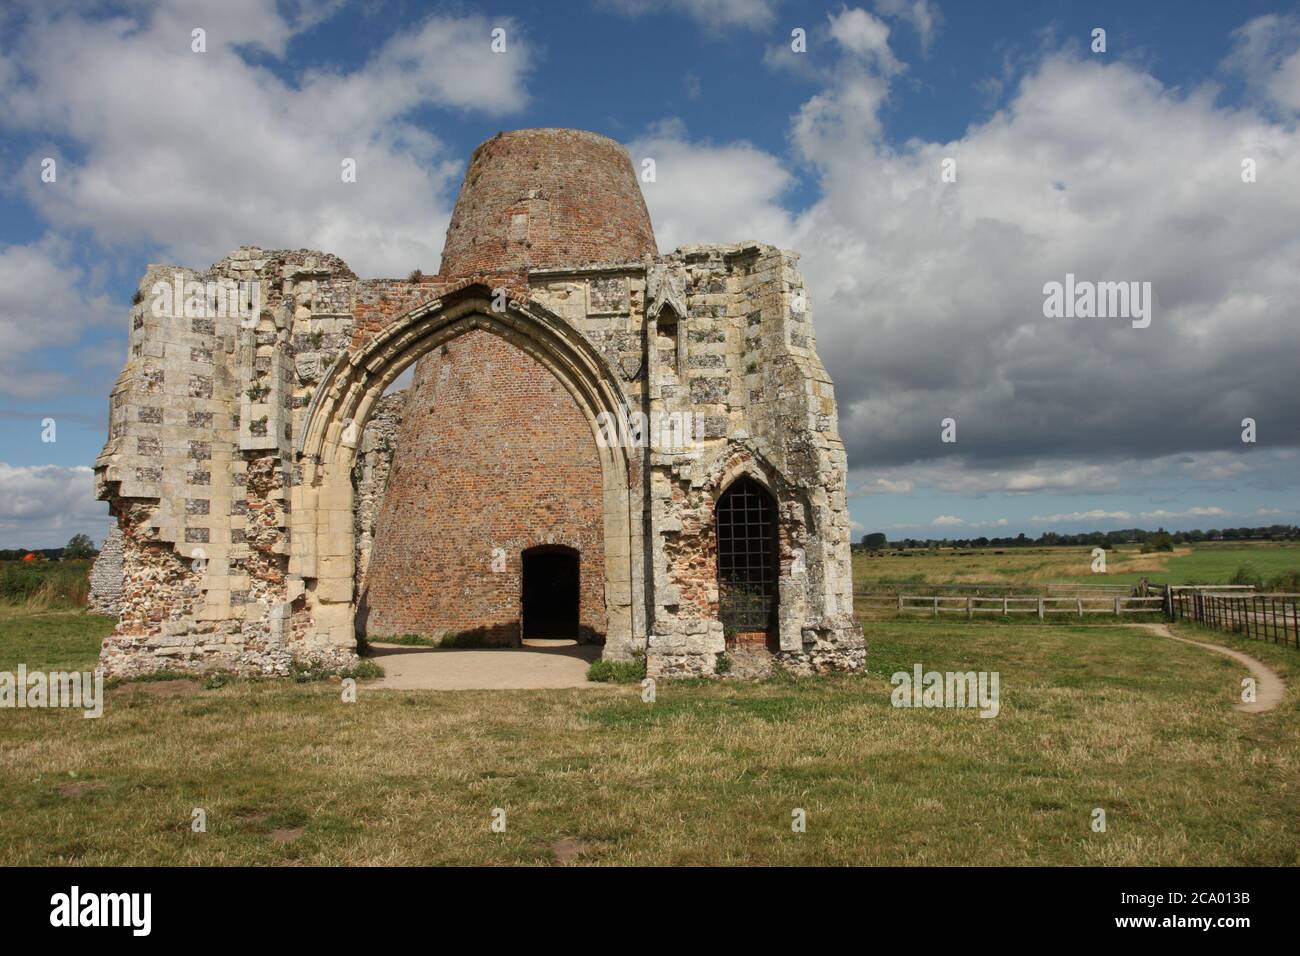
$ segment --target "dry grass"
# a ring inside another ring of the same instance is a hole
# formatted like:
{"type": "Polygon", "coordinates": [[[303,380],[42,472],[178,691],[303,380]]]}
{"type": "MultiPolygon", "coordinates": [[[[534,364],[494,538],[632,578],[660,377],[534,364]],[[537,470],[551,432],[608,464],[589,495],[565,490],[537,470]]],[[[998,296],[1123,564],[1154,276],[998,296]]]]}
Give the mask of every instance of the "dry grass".
{"type": "MultiPolygon", "coordinates": [[[[183,697],[113,691],[99,721],[68,712],[0,711],[0,862],[106,864],[497,864],[574,862],[636,864],[1296,864],[1300,760],[1295,673],[1282,709],[1262,718],[1232,711],[1239,668],[1215,655],[1137,631],[1105,627],[977,627],[926,622],[873,623],[870,675],[760,684],[661,684],[656,704],[644,704],[634,687],[593,691],[425,692],[363,691],[357,704],[344,704],[332,685],[236,684],[183,697]],[[903,710],[890,706],[888,674],[917,662],[929,669],[998,670],[1002,681],[1002,714],[988,721],[971,711],[903,710]],[[808,832],[791,833],[790,814],[795,807],[807,810],[808,832]],[[1108,833],[1089,830],[1092,808],[1107,809],[1108,833]],[[207,810],[208,833],[190,832],[193,808],[207,810]],[[495,807],[507,810],[506,833],[489,829],[495,807]]],[[[13,618],[0,620],[0,668],[11,659],[13,618]]],[[[1296,652],[1241,641],[1262,656],[1296,652]]]]}

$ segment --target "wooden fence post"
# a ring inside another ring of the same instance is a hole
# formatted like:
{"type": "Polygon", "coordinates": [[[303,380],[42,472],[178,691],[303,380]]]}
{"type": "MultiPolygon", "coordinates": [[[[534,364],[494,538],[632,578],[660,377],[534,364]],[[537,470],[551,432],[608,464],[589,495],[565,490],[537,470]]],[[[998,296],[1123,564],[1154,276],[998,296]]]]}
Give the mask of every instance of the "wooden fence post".
{"type": "Polygon", "coordinates": [[[1040,621],[1045,620],[1045,600],[1041,595],[1038,599],[1038,617],[1040,621]]]}
{"type": "Polygon", "coordinates": [[[968,594],[966,604],[966,610],[968,619],[973,619],[973,597],[968,594]]]}
{"type": "Polygon", "coordinates": [[[1121,614],[1121,599],[1117,594],[1114,600],[1115,616],[1118,618],[1121,614]]]}

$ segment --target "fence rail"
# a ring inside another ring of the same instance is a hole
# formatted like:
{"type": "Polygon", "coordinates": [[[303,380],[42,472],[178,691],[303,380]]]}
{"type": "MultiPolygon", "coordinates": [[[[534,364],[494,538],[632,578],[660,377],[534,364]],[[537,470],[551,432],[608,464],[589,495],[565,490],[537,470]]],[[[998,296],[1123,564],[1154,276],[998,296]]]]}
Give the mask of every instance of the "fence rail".
{"type": "Polygon", "coordinates": [[[1167,611],[1171,619],[1193,622],[1256,639],[1291,645],[1300,648],[1300,593],[1259,594],[1221,588],[1169,587],[1167,611]]]}
{"type": "Polygon", "coordinates": [[[1019,614],[1035,615],[1041,620],[1053,614],[1071,614],[1081,618],[1090,614],[1106,614],[1118,617],[1127,614],[1162,614],[1165,609],[1165,597],[1136,597],[1122,594],[1066,597],[1005,595],[1000,597],[890,594],[886,593],[859,594],[855,596],[864,608],[878,610],[892,609],[900,613],[928,613],[936,617],[942,614],[963,614],[969,618],[979,614],[994,614],[1004,616],[1019,614]]]}

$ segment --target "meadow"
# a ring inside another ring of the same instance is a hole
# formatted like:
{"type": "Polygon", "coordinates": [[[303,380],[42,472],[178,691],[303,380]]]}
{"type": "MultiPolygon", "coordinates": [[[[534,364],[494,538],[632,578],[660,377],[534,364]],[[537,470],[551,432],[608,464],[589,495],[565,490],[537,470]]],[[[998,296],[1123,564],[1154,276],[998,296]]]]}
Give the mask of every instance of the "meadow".
{"type": "Polygon", "coordinates": [[[1266,583],[1285,574],[1300,574],[1300,542],[1215,542],[1176,546],[1172,552],[1142,553],[1138,545],[1119,547],[1106,553],[1106,574],[1093,574],[1091,547],[1036,547],[993,549],[886,550],[874,555],[863,552],[855,553],[853,566],[856,591],[894,590],[922,585],[991,584],[1035,590],[1047,583],[1106,584],[1135,585],[1144,577],[1154,584],[1228,584],[1243,568],[1266,583]]]}
{"type": "MultiPolygon", "coordinates": [[[[1227,659],[1135,629],[1112,626],[997,626],[899,620],[868,623],[869,671],[864,675],[794,680],[660,683],[656,702],[644,703],[635,684],[566,691],[360,692],[357,703],[343,703],[338,683],[233,682],[212,690],[190,680],[114,686],[97,721],[69,711],[0,710],[0,862],[4,864],[919,864],[1292,865],[1300,863],[1295,833],[1300,830],[1300,656],[1294,650],[1203,632],[1196,637],[1240,647],[1272,664],[1289,681],[1282,707],[1256,717],[1232,709],[1242,669],[1227,659]],[[999,671],[1002,713],[984,720],[973,710],[894,708],[888,676],[917,663],[928,669],[999,671]],[[1090,826],[1096,808],[1106,810],[1106,833],[1090,826]],[[792,832],[794,811],[806,812],[807,832],[792,832]],[[505,810],[505,833],[490,829],[495,809],[505,810]],[[206,814],[206,833],[191,829],[196,808],[206,814]]],[[[109,621],[76,612],[9,610],[0,615],[0,671],[28,665],[91,668],[109,621]]]]}

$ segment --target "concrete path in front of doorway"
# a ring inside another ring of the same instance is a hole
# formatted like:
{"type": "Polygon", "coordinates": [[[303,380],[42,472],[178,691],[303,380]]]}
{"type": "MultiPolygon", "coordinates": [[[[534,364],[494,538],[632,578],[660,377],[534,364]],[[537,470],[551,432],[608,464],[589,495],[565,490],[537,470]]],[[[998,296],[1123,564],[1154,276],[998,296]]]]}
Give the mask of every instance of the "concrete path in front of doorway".
{"type": "Polygon", "coordinates": [[[585,677],[589,664],[600,657],[601,647],[592,645],[577,645],[571,642],[557,642],[552,646],[528,646],[513,648],[462,649],[417,647],[378,643],[372,644],[374,659],[386,671],[383,678],[362,683],[362,689],[430,690],[595,688],[610,685],[589,682],[585,677]]]}

